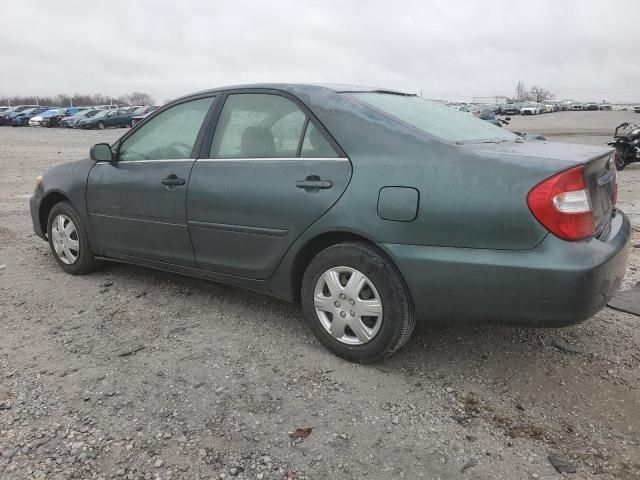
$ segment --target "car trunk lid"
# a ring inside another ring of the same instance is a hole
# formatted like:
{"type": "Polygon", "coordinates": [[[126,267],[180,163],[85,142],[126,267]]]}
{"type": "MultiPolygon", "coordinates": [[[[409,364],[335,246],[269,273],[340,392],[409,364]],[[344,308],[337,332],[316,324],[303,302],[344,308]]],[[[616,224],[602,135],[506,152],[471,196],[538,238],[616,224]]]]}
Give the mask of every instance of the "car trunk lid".
{"type": "Polygon", "coordinates": [[[529,141],[519,141],[513,142],[489,143],[465,145],[465,147],[480,153],[500,156],[511,163],[517,163],[534,167],[539,170],[545,176],[541,180],[562,171],[581,164],[584,166],[585,180],[589,193],[593,211],[595,237],[601,236],[608,228],[615,207],[616,187],[616,172],[611,149],[598,146],[570,144],[533,140],[529,141]]]}

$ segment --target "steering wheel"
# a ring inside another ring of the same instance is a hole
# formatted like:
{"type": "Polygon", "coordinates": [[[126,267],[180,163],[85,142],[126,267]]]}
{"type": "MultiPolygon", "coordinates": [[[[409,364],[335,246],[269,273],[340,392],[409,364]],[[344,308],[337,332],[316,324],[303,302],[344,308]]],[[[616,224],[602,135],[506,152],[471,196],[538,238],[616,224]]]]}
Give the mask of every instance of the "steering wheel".
{"type": "Polygon", "coordinates": [[[142,153],[134,151],[130,151],[132,152],[123,152],[125,153],[125,157],[123,159],[121,151],[119,155],[119,160],[121,161],[125,161],[127,160],[126,156],[127,154],[132,155],[134,155],[135,160],[146,160],[150,159],[148,156],[142,153]]]}
{"type": "Polygon", "coordinates": [[[165,154],[171,151],[175,151],[179,155],[176,157],[168,157],[171,158],[183,158],[185,159],[190,157],[193,147],[190,145],[183,142],[175,142],[163,148],[165,154]],[[186,154],[182,155],[183,151],[186,154]]]}

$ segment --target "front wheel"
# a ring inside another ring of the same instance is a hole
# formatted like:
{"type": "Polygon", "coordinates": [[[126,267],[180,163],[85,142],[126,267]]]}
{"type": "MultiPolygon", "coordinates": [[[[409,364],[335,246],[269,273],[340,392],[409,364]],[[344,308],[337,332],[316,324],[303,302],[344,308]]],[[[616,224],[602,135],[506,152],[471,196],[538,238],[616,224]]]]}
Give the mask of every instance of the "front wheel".
{"type": "Polygon", "coordinates": [[[102,130],[106,127],[105,126],[103,122],[98,122],[96,126],[97,129],[102,130]]]}
{"type": "Polygon", "coordinates": [[[58,264],[68,273],[78,275],[88,273],[100,267],[102,262],[96,261],[90,246],[88,236],[74,208],[67,202],[61,202],[53,206],[48,218],[47,234],[50,247],[58,264]]]}
{"type": "Polygon", "coordinates": [[[344,243],[329,247],[317,254],[308,267],[303,278],[301,292],[302,306],[305,320],[321,343],[334,354],[349,361],[360,363],[371,363],[379,361],[395,352],[408,340],[415,326],[415,316],[409,295],[395,267],[372,247],[361,243],[344,243]]]}

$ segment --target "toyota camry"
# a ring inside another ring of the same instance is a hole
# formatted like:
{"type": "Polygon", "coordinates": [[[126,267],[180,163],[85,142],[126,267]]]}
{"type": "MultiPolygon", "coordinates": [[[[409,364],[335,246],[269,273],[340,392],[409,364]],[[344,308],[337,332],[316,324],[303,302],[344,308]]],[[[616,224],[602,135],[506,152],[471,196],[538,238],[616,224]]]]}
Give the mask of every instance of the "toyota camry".
{"type": "Polygon", "coordinates": [[[590,318],[610,300],[623,279],[631,227],[626,215],[616,208],[617,179],[611,149],[523,139],[503,129],[442,104],[397,91],[349,86],[265,84],[220,88],[180,98],[159,109],[112,144],[93,145],[87,159],[56,166],[40,177],[30,202],[35,233],[47,241],[60,268],[71,274],[86,274],[107,261],[125,262],[240,286],[301,303],[306,322],[322,344],[337,355],[355,362],[375,362],[395,352],[408,340],[417,322],[565,326],[590,318]]]}

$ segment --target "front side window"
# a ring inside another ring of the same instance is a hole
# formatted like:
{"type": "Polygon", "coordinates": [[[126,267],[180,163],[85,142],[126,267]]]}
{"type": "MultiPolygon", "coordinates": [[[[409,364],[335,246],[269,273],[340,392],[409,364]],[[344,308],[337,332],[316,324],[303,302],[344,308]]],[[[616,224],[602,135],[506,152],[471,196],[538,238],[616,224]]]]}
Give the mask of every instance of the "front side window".
{"type": "Polygon", "coordinates": [[[119,159],[128,161],[139,160],[156,160],[189,159],[199,132],[205,117],[215,98],[210,97],[181,103],[166,110],[145,122],[141,128],[137,130],[122,143],[119,150],[119,159]]]}
{"type": "Polygon", "coordinates": [[[466,113],[458,111],[438,102],[427,100],[416,96],[377,92],[363,92],[346,94],[351,98],[368,106],[393,119],[446,141],[456,143],[476,143],[502,141],[515,141],[516,135],[489,122],[478,119],[466,113]]]}

